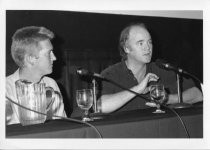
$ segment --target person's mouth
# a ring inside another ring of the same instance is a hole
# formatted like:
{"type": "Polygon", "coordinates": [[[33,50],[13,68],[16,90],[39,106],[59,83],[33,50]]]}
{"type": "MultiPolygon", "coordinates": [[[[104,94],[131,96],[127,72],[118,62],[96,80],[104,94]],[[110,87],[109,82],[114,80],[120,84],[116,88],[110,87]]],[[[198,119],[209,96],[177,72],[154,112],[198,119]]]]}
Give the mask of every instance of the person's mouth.
{"type": "Polygon", "coordinates": [[[150,57],[151,55],[151,53],[148,53],[144,54],[144,56],[150,57]]]}

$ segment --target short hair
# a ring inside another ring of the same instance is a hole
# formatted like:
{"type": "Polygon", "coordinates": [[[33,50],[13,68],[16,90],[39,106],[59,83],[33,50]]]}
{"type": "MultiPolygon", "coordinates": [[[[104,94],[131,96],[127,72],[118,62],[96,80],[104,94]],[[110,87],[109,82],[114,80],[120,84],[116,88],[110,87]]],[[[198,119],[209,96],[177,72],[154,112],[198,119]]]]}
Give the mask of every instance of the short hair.
{"type": "Polygon", "coordinates": [[[20,67],[24,67],[24,59],[26,54],[30,55],[31,56],[37,56],[39,51],[40,51],[39,46],[39,42],[41,41],[48,40],[46,39],[50,40],[54,38],[54,33],[44,27],[31,26],[27,26],[19,29],[15,32],[12,38],[11,53],[12,57],[16,64],[20,67]]]}
{"type": "Polygon", "coordinates": [[[126,44],[126,42],[129,38],[129,34],[132,27],[137,26],[144,28],[147,30],[147,28],[145,24],[143,23],[132,23],[130,24],[124,28],[121,32],[119,40],[119,44],[118,49],[119,47],[120,54],[122,58],[122,60],[126,60],[127,58],[127,54],[124,49],[126,44]]]}

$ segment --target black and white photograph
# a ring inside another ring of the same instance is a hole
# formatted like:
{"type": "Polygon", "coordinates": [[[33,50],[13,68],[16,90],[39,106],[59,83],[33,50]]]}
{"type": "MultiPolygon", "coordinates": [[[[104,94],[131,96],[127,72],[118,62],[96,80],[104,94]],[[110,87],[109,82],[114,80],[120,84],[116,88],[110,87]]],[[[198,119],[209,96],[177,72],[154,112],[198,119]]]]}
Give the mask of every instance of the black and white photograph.
{"type": "Polygon", "coordinates": [[[122,0],[114,1],[97,0],[83,1],[66,0],[60,1],[22,0],[18,2],[13,0],[0,0],[1,16],[0,26],[2,31],[0,44],[2,49],[1,64],[1,100],[1,149],[206,149],[210,148],[208,140],[209,136],[208,89],[208,68],[209,64],[208,57],[209,30],[208,32],[210,3],[206,0],[199,2],[195,0],[181,0],[170,2],[164,0],[150,1],[131,1],[127,2],[122,0]]]}

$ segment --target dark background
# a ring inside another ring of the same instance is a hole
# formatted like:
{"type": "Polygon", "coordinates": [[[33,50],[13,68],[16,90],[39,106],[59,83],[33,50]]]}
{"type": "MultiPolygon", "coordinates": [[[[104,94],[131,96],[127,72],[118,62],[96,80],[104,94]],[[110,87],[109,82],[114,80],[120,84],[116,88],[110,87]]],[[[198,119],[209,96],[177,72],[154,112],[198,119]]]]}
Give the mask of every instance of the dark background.
{"type": "Polygon", "coordinates": [[[148,26],[153,40],[154,49],[153,50],[153,61],[157,58],[162,58],[172,63],[193,74],[203,81],[203,20],[195,19],[184,19],[160,17],[137,16],[125,15],[103,14],[66,11],[61,11],[13,10],[6,10],[6,76],[14,72],[17,68],[11,57],[10,49],[12,36],[17,29],[26,26],[44,26],[55,33],[56,37],[53,41],[54,50],[57,60],[54,65],[54,71],[50,76],[56,80],[63,94],[65,107],[68,117],[76,106],[75,97],[75,90],[90,87],[91,85],[87,80],[83,80],[76,75],[74,70],[78,67],[82,67],[91,71],[99,73],[108,66],[121,60],[118,50],[118,40],[121,30],[128,24],[132,22],[143,22],[148,26]]]}

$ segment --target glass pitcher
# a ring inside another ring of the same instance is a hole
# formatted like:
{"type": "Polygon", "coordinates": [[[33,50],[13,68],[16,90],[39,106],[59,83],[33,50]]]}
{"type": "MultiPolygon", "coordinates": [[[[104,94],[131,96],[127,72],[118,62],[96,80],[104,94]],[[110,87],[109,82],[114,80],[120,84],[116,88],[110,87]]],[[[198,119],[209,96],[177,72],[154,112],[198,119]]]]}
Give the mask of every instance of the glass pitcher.
{"type": "MultiPolygon", "coordinates": [[[[33,110],[46,114],[48,110],[50,107],[47,109],[47,105],[46,94],[46,88],[45,83],[34,83],[30,82],[21,79],[15,82],[16,88],[17,97],[18,101],[19,104],[33,110]]],[[[35,124],[44,123],[47,117],[46,116],[46,115],[41,114],[25,109],[21,107],[18,107],[19,114],[19,118],[20,122],[23,126],[28,125],[35,124]]]]}

